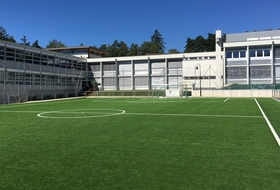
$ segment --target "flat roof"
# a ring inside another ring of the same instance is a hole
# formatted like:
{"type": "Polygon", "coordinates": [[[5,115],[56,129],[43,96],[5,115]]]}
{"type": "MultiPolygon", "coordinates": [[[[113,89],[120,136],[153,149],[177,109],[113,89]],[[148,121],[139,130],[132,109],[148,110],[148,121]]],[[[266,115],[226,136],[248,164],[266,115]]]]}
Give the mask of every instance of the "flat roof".
{"type": "Polygon", "coordinates": [[[273,37],[277,37],[280,36],[280,30],[274,30],[268,29],[270,30],[260,31],[246,32],[242,33],[226,34],[226,42],[242,42],[251,40],[252,41],[261,40],[265,40],[269,38],[273,39],[273,37]]]}
{"type": "Polygon", "coordinates": [[[96,52],[100,54],[108,54],[107,52],[103,51],[91,46],[70,46],[72,47],[68,47],[54,48],[47,48],[46,50],[50,51],[54,51],[69,50],[74,50],[83,49],[87,50],[88,53],[88,49],[90,51],[96,52]]]}

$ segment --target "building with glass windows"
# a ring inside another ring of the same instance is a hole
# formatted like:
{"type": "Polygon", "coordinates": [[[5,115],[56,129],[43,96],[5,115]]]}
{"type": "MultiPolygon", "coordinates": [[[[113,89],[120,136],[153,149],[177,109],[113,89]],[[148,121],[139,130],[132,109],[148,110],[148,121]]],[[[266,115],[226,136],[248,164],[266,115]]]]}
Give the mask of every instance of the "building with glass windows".
{"type": "Polygon", "coordinates": [[[271,30],[247,32],[234,34],[226,34],[226,42],[221,42],[222,31],[216,30],[216,49],[212,52],[182,53],[118,57],[106,57],[106,53],[89,46],[69,47],[64,48],[40,49],[30,47],[4,41],[0,41],[0,103],[7,103],[40,99],[54,98],[76,96],[86,91],[94,79],[99,85],[99,90],[149,90],[158,85],[168,85],[186,84],[194,90],[199,89],[221,89],[231,85],[249,85],[263,88],[270,85],[276,85],[280,84],[280,30],[271,30]]]}
{"type": "Polygon", "coordinates": [[[225,84],[275,84],[280,83],[280,30],[268,30],[264,31],[260,31],[248,32],[236,34],[226,34],[226,42],[224,43],[225,65],[225,84]]]}
{"type": "Polygon", "coordinates": [[[74,47],[53,48],[48,48],[45,50],[56,52],[58,53],[71,55],[79,57],[88,58],[95,58],[104,57],[108,54],[107,53],[96,48],[91,46],[76,46],[74,47]]]}
{"type": "Polygon", "coordinates": [[[75,96],[82,91],[83,86],[90,75],[87,74],[88,70],[88,66],[85,59],[83,58],[73,56],[49,51],[45,50],[17,44],[4,41],[0,41],[0,87],[1,91],[0,96],[0,104],[5,104],[17,102],[21,102],[33,100],[55,98],[75,96]]]}

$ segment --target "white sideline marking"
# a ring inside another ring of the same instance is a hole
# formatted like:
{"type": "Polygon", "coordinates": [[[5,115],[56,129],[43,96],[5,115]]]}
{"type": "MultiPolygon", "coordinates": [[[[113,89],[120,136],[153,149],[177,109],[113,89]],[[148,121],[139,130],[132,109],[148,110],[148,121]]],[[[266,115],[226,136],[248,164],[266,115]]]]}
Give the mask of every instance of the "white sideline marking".
{"type": "Polygon", "coordinates": [[[124,114],[133,115],[146,115],[151,116],[149,115],[162,116],[182,116],[199,117],[225,117],[242,118],[264,118],[261,116],[251,116],[235,115],[212,115],[196,114],[166,114],[150,113],[127,113],[127,112],[124,114]]]}
{"type": "MultiPolygon", "coordinates": [[[[31,106],[35,106],[49,104],[53,104],[53,103],[57,104],[62,103],[66,103],[62,100],[58,99],[51,101],[32,101],[23,103],[11,104],[0,105],[0,109],[5,109],[19,107],[31,106]]],[[[71,102],[77,101],[81,99],[74,99],[76,100],[71,100],[71,102]]]]}
{"type": "Polygon", "coordinates": [[[228,101],[229,99],[228,97],[225,101],[224,99],[224,102],[228,101]]]}
{"type": "Polygon", "coordinates": [[[42,111],[10,111],[4,110],[0,110],[0,112],[5,113],[33,113],[44,112],[42,111]]]}
{"type": "Polygon", "coordinates": [[[266,116],[264,112],[256,99],[255,97],[254,99],[260,110],[268,125],[278,144],[280,147],[280,141],[279,136],[278,136],[270,122],[266,116]]]}

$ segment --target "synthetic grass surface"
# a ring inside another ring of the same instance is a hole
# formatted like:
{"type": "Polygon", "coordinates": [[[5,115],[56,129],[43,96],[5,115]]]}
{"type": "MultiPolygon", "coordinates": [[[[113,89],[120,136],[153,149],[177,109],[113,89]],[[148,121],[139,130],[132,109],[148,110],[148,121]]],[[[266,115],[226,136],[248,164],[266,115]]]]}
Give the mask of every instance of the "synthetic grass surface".
{"type": "MultiPolygon", "coordinates": [[[[35,103],[20,104],[0,106],[0,189],[118,189],[277,189],[280,185],[280,149],[254,99],[188,99],[103,99],[80,99],[35,103]]],[[[279,117],[280,103],[272,99],[257,99],[277,133],[280,134],[280,121],[279,117]]]]}

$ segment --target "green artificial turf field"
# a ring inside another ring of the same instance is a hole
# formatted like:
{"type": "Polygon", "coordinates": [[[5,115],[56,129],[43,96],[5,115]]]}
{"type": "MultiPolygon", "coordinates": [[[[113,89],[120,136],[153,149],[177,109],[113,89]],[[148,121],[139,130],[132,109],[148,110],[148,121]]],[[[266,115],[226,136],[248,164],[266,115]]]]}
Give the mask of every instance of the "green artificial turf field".
{"type": "Polygon", "coordinates": [[[110,190],[117,189],[146,189],[183,189],[239,189],[278,189],[280,185],[280,147],[258,106],[258,102],[275,132],[280,135],[280,103],[272,99],[227,99],[211,98],[207,99],[197,98],[182,99],[150,98],[145,99],[135,98],[106,99],[98,98],[77,99],[7,105],[0,105],[0,189],[106,189],[110,190]]]}

